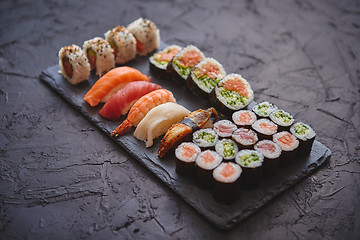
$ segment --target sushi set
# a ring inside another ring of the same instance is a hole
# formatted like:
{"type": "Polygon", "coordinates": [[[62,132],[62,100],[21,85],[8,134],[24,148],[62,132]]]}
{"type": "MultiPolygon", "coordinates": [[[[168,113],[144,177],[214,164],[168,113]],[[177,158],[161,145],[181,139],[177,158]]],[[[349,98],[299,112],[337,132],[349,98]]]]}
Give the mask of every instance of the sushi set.
{"type": "Polygon", "coordinates": [[[84,42],[83,50],[75,45],[63,47],[59,52],[59,65],[51,66],[43,71],[39,78],[53,89],[84,116],[141,163],[208,220],[220,228],[228,230],[322,165],[331,155],[331,151],[315,139],[315,133],[308,124],[296,121],[292,115],[269,102],[256,103],[250,84],[240,74],[226,74],[223,66],[213,58],[206,57],[197,47],[190,45],[183,48],[160,41],[159,29],[150,20],[138,19],[126,27],[118,26],[105,33],[105,39],[95,38],[84,42]]]}

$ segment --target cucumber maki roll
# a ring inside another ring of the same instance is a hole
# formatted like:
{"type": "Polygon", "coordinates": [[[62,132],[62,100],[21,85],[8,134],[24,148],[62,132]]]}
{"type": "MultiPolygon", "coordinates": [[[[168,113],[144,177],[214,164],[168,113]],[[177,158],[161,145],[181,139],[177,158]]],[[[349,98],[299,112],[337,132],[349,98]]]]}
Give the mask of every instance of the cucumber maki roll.
{"type": "Polygon", "coordinates": [[[278,144],[279,144],[282,150],[282,154],[281,156],[279,165],[282,166],[286,166],[292,163],[295,159],[299,143],[298,139],[292,134],[291,133],[286,131],[282,131],[273,135],[273,141],[278,144]]]}
{"type": "Polygon", "coordinates": [[[210,93],[215,87],[220,80],[226,75],[225,71],[223,67],[219,62],[212,58],[205,58],[199,63],[194,67],[187,79],[186,82],[188,89],[194,94],[201,97],[208,98],[210,93]]]}
{"type": "Polygon", "coordinates": [[[211,188],[213,184],[213,179],[212,175],[213,169],[214,169],[222,162],[222,158],[217,152],[210,150],[206,150],[202,152],[196,157],[195,163],[196,181],[196,182],[199,187],[203,189],[211,189],[211,188]]]}
{"type": "Polygon", "coordinates": [[[264,158],[262,154],[254,150],[242,150],[236,155],[235,162],[240,165],[242,169],[241,180],[241,184],[243,188],[251,188],[258,187],[260,184],[263,172],[262,173],[263,169],[262,166],[264,158]]]}
{"type": "Polygon", "coordinates": [[[256,121],[252,124],[252,129],[254,129],[257,133],[260,140],[266,139],[271,140],[274,133],[275,134],[278,130],[278,126],[274,123],[268,119],[264,118],[263,118],[256,121]]]}
{"type": "Polygon", "coordinates": [[[218,109],[225,114],[231,117],[233,113],[247,106],[253,101],[254,95],[250,85],[247,81],[238,74],[229,74],[219,81],[217,85],[211,93],[210,98],[211,103],[218,109]]]}
{"type": "Polygon", "coordinates": [[[247,110],[241,110],[234,112],[232,115],[232,119],[234,123],[240,127],[251,128],[251,126],[257,119],[257,118],[254,112],[247,110]]]}
{"type": "Polygon", "coordinates": [[[215,148],[216,152],[217,152],[221,155],[224,160],[233,160],[238,151],[238,147],[236,143],[233,140],[229,139],[222,139],[216,143],[215,148]]]}
{"type": "Polygon", "coordinates": [[[283,110],[279,109],[277,109],[270,114],[270,119],[275,123],[278,125],[278,130],[281,131],[290,131],[290,127],[294,122],[294,117],[289,113],[283,110]]]}
{"type": "Polygon", "coordinates": [[[193,177],[195,174],[195,162],[196,158],[201,151],[199,147],[195,144],[190,142],[184,142],[177,147],[175,151],[176,160],[175,161],[176,169],[176,173],[177,173],[182,176],[193,177]]]}
{"type": "Polygon", "coordinates": [[[207,149],[213,147],[214,147],[218,140],[218,136],[216,132],[212,129],[208,128],[206,129],[201,129],[193,133],[193,142],[201,148],[203,149],[207,149]]]}
{"type": "Polygon", "coordinates": [[[253,112],[260,118],[268,118],[272,112],[278,109],[275,105],[267,101],[265,101],[260,103],[259,103],[255,105],[252,109],[253,112]]]}
{"type": "Polygon", "coordinates": [[[248,149],[253,148],[257,141],[258,141],[258,137],[256,133],[253,130],[245,128],[240,128],[235,131],[234,131],[232,135],[232,139],[239,145],[241,149],[248,149]]]}
{"type": "Polygon", "coordinates": [[[172,58],[181,50],[181,47],[176,45],[170,45],[164,49],[153,54],[149,59],[150,66],[150,70],[157,74],[162,75],[164,75],[167,71],[167,67],[172,58]]]}
{"type": "Polygon", "coordinates": [[[298,138],[299,142],[298,155],[303,156],[304,156],[308,155],[311,151],[311,150],[316,134],[315,132],[309,125],[302,122],[297,122],[291,126],[290,131],[294,136],[298,138]]]}
{"type": "Polygon", "coordinates": [[[232,134],[237,128],[237,126],[232,122],[228,120],[219,120],[221,121],[217,121],[214,125],[213,128],[217,134],[218,136],[223,138],[226,137],[230,137],[232,134]]]}
{"type": "Polygon", "coordinates": [[[268,177],[275,174],[277,170],[279,163],[280,157],[282,152],[281,147],[280,145],[270,140],[262,140],[257,143],[254,147],[255,150],[259,152],[264,156],[263,169],[263,175],[264,177],[268,177]]]}

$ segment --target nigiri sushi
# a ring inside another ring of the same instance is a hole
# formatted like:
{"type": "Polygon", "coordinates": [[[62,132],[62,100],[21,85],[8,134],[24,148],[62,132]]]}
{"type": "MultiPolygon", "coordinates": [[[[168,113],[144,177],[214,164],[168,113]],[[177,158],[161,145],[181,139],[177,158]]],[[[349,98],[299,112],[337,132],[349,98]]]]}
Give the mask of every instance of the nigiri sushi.
{"type": "Polygon", "coordinates": [[[165,89],[158,89],[147,94],[142,97],[132,106],[126,119],[112,132],[111,136],[118,136],[123,134],[133,126],[137,126],[139,123],[146,115],[151,109],[161,104],[168,102],[176,102],[175,98],[171,92],[165,89]]]}
{"type": "Polygon", "coordinates": [[[135,130],[134,135],[137,139],[146,141],[146,147],[151,147],[153,144],[153,139],[158,137],[162,135],[170,128],[172,124],[177,123],[190,113],[190,111],[184,107],[178,104],[171,102],[167,102],[151,109],[146,115],[140,122],[135,130]]]}
{"type": "Polygon", "coordinates": [[[101,77],[84,96],[84,100],[92,106],[96,106],[100,102],[106,102],[110,97],[127,84],[134,81],[146,81],[150,82],[150,77],[143,74],[138,70],[134,68],[124,66],[122,67],[114,68],[101,77]]]}
{"type": "Polygon", "coordinates": [[[105,118],[110,120],[114,120],[119,119],[121,115],[125,115],[138,99],[147,94],[155,90],[162,88],[160,85],[153,83],[145,81],[136,81],[128,84],[121,89],[113,95],[110,98],[105,104],[99,112],[99,114],[105,118]]]}
{"type": "Polygon", "coordinates": [[[214,108],[210,108],[206,110],[200,109],[191,113],[186,117],[179,123],[173,124],[167,131],[164,136],[162,140],[158,151],[158,155],[161,159],[172,147],[176,147],[178,144],[195,131],[203,127],[212,118],[217,121],[218,115],[214,108]]]}

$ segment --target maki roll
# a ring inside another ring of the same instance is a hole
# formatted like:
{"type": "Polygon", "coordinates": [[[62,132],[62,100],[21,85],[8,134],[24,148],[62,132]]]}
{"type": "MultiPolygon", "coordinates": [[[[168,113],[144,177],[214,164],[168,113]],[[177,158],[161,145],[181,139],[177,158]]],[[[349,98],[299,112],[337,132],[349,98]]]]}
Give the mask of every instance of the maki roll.
{"type": "Polygon", "coordinates": [[[280,145],[270,140],[262,140],[257,143],[254,147],[256,151],[261,153],[264,157],[263,168],[263,173],[264,177],[267,177],[273,175],[276,171],[278,167],[279,162],[282,151],[280,145]]]}
{"type": "Polygon", "coordinates": [[[185,82],[194,67],[199,63],[205,58],[204,54],[196,47],[192,45],[188,45],[177,53],[173,58],[168,65],[167,70],[172,76],[176,82],[177,81],[180,84],[185,84],[185,82]]]}
{"type": "Polygon", "coordinates": [[[256,133],[253,130],[245,128],[240,128],[235,131],[234,131],[232,135],[232,139],[243,149],[248,149],[253,148],[257,141],[258,141],[258,137],[256,133]]]}
{"type": "Polygon", "coordinates": [[[219,165],[213,172],[214,185],[213,188],[213,195],[216,201],[223,204],[230,204],[234,202],[238,199],[239,191],[239,180],[242,173],[242,168],[238,165],[232,162],[224,162],[219,165]]]}
{"type": "Polygon", "coordinates": [[[176,45],[170,45],[164,49],[153,54],[149,59],[150,66],[150,70],[157,74],[162,75],[166,73],[167,71],[167,67],[172,58],[181,50],[181,47],[176,45]]]}
{"type": "Polygon", "coordinates": [[[279,126],[278,128],[279,132],[282,131],[290,131],[290,127],[294,122],[294,117],[289,113],[283,110],[278,109],[278,110],[273,111],[270,115],[270,119],[279,126]]]}
{"type": "Polygon", "coordinates": [[[267,101],[265,101],[260,103],[259,103],[255,105],[252,109],[253,112],[260,118],[268,118],[273,111],[277,110],[277,106],[267,101]]]}
{"type": "Polygon", "coordinates": [[[233,160],[235,157],[238,151],[238,147],[236,143],[233,140],[225,138],[217,142],[215,146],[215,150],[221,155],[224,160],[233,160]]]}
{"type": "Polygon", "coordinates": [[[254,94],[249,83],[243,78],[238,74],[229,74],[222,79],[217,85],[211,93],[210,100],[215,107],[225,114],[231,116],[234,112],[239,110],[245,107],[253,101],[254,94]]]}
{"type": "Polygon", "coordinates": [[[254,129],[257,133],[260,140],[267,139],[271,140],[272,139],[272,135],[276,133],[278,129],[278,127],[276,124],[269,120],[265,118],[263,118],[256,121],[252,124],[252,129],[254,129]]]}
{"type": "Polygon", "coordinates": [[[312,146],[316,135],[315,131],[307,124],[300,122],[296,122],[298,123],[293,124],[291,128],[290,129],[291,133],[298,138],[299,142],[298,155],[303,156],[304,156],[308,155],[311,151],[312,146]]]}
{"type": "Polygon", "coordinates": [[[133,22],[128,25],[127,29],[133,34],[136,39],[136,45],[137,53],[142,56],[144,56],[158,48],[159,48],[160,42],[160,32],[156,25],[151,21],[147,19],[139,18],[133,22]]]}
{"type": "Polygon", "coordinates": [[[195,162],[196,158],[201,151],[199,147],[195,144],[190,142],[184,142],[177,147],[175,151],[176,161],[175,159],[176,171],[179,175],[186,177],[193,177],[195,174],[195,162]]]}
{"type": "Polygon", "coordinates": [[[280,166],[285,166],[293,162],[296,156],[296,154],[299,144],[299,142],[297,138],[289,132],[285,131],[283,131],[273,135],[273,141],[278,144],[279,144],[282,150],[282,154],[280,160],[280,166]]]}
{"type": "Polygon", "coordinates": [[[207,150],[202,152],[196,157],[195,163],[196,179],[196,181],[197,185],[201,188],[206,189],[211,189],[211,188],[213,184],[213,179],[212,175],[213,169],[215,169],[222,161],[222,157],[216,152],[211,150],[207,150]]]}
{"type": "Polygon", "coordinates": [[[250,128],[251,128],[251,126],[257,119],[257,118],[254,112],[247,110],[241,110],[234,112],[232,115],[232,119],[235,124],[241,127],[250,128]]]}
{"type": "Polygon", "coordinates": [[[237,154],[235,159],[236,163],[240,165],[242,169],[241,180],[241,184],[243,188],[252,188],[257,187],[259,186],[261,181],[263,168],[262,167],[263,162],[264,158],[262,154],[254,150],[242,150],[237,154]]]}
{"type": "Polygon", "coordinates": [[[212,58],[205,58],[199,63],[195,66],[186,80],[186,84],[188,88],[192,93],[201,97],[208,98],[209,94],[215,87],[220,80],[225,77],[226,73],[223,67],[219,62],[212,58]]]}
{"type": "Polygon", "coordinates": [[[128,30],[128,29],[123,26],[118,26],[112,29],[111,29],[105,33],[105,40],[111,45],[115,59],[115,63],[118,64],[123,64],[135,58],[137,53],[136,48],[136,40],[134,36],[128,30]]]}
{"type": "Polygon", "coordinates": [[[217,121],[214,125],[213,128],[217,134],[218,136],[223,138],[226,137],[230,137],[232,134],[237,128],[237,126],[232,122],[228,120],[219,120],[221,121],[217,121]]]}
{"type": "Polygon", "coordinates": [[[82,82],[88,79],[90,75],[90,65],[86,56],[80,47],[76,45],[67,46],[63,47],[59,50],[58,56],[59,58],[60,72],[67,81],[74,85],[75,84],[82,82]]]}
{"type": "Polygon", "coordinates": [[[95,37],[95,38],[85,41],[83,45],[83,50],[85,54],[86,54],[89,61],[91,70],[97,69],[96,70],[96,74],[101,77],[104,73],[115,67],[115,62],[113,50],[110,44],[102,38],[98,37],[95,37]]]}
{"type": "Polygon", "coordinates": [[[205,129],[201,129],[193,133],[193,142],[201,148],[203,149],[207,149],[213,147],[214,147],[218,140],[218,136],[214,130],[209,128],[205,129]]]}

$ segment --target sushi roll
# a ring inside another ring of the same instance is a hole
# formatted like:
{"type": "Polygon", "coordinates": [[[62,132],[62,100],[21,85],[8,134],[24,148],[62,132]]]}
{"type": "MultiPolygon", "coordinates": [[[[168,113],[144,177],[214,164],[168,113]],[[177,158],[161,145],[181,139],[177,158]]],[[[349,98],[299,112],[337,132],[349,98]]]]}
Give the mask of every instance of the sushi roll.
{"type": "Polygon", "coordinates": [[[86,56],[80,47],[76,45],[67,46],[63,47],[59,50],[58,56],[59,58],[60,72],[67,81],[74,85],[81,82],[85,81],[89,78],[90,74],[90,65],[86,56]]]}
{"type": "Polygon", "coordinates": [[[241,149],[249,149],[253,148],[257,141],[258,141],[258,137],[256,133],[253,130],[245,128],[240,128],[235,131],[234,131],[232,135],[232,139],[239,145],[241,149]]]}
{"type": "Polygon", "coordinates": [[[195,66],[186,80],[186,84],[189,90],[194,94],[201,97],[208,98],[210,93],[215,87],[220,80],[225,77],[226,73],[223,67],[219,62],[212,58],[205,58],[199,63],[195,66]]]}
{"type": "Polygon", "coordinates": [[[209,128],[205,129],[201,129],[193,133],[193,142],[197,145],[202,149],[206,149],[214,147],[218,140],[218,136],[216,132],[212,129],[209,128]]]}
{"type": "Polygon", "coordinates": [[[260,153],[254,150],[242,150],[236,155],[235,162],[240,165],[242,169],[241,180],[241,186],[244,188],[252,188],[257,187],[260,185],[262,177],[263,172],[263,166],[262,168],[264,157],[261,153],[260,153]]]}
{"type": "Polygon", "coordinates": [[[251,128],[251,126],[257,119],[257,118],[254,112],[247,110],[241,110],[234,112],[232,115],[232,119],[234,123],[240,127],[251,128]]]}
{"type": "Polygon", "coordinates": [[[217,85],[212,92],[210,96],[210,100],[213,105],[222,112],[230,117],[236,111],[240,110],[248,105],[253,101],[254,95],[250,85],[247,81],[238,74],[229,74],[222,79],[217,85]]]}
{"type": "Polygon", "coordinates": [[[177,173],[182,176],[187,177],[194,177],[195,175],[195,162],[196,158],[201,151],[199,147],[195,144],[190,142],[184,142],[177,147],[175,151],[176,161],[175,159],[176,173],[177,173]]]}
{"type": "Polygon", "coordinates": [[[277,109],[270,114],[270,119],[275,123],[278,125],[278,131],[290,131],[290,127],[294,122],[294,117],[289,113],[283,110],[279,109],[277,109]]]}
{"type": "Polygon", "coordinates": [[[164,49],[153,54],[149,59],[150,66],[150,70],[155,73],[160,75],[165,75],[167,72],[167,67],[172,58],[181,50],[181,47],[176,45],[170,45],[164,49]]]}
{"type": "Polygon", "coordinates": [[[111,29],[105,33],[105,40],[111,45],[115,59],[115,63],[118,64],[123,64],[135,58],[137,53],[136,48],[136,40],[134,36],[128,30],[128,29],[123,26],[118,26],[112,29],[111,29]]]}
{"type": "Polygon", "coordinates": [[[265,101],[260,103],[259,103],[253,106],[252,110],[259,118],[269,118],[270,114],[274,111],[278,109],[275,105],[267,101],[265,101]]]}
{"type": "Polygon", "coordinates": [[[282,154],[280,160],[279,166],[286,166],[290,164],[294,161],[299,144],[299,140],[292,134],[291,133],[286,131],[282,131],[273,135],[273,141],[278,144],[279,144],[282,150],[282,154]]]}
{"type": "Polygon", "coordinates": [[[196,157],[195,163],[196,181],[196,182],[199,187],[203,189],[211,189],[211,188],[213,184],[213,179],[212,175],[213,169],[214,169],[222,162],[222,158],[217,152],[210,150],[206,150],[202,152],[196,157]]]}
{"type": "Polygon", "coordinates": [[[264,177],[268,177],[275,174],[277,170],[280,158],[282,152],[281,147],[280,145],[270,140],[262,140],[257,143],[254,147],[256,151],[261,153],[264,157],[263,168],[263,175],[264,177]]]}
{"type": "Polygon", "coordinates": [[[232,122],[228,120],[222,120],[215,122],[213,128],[219,137],[223,138],[226,137],[230,137],[232,134],[237,128],[237,126],[232,122]]]}
{"type": "Polygon", "coordinates": [[[263,118],[256,121],[252,124],[252,129],[258,134],[259,140],[267,139],[270,140],[272,139],[272,135],[276,133],[278,131],[278,127],[276,124],[269,120],[265,118],[263,118]]]}
{"type": "Polygon", "coordinates": [[[316,136],[315,132],[309,125],[302,122],[298,122],[294,124],[291,126],[290,131],[295,137],[297,137],[299,141],[298,155],[303,156],[310,154],[313,143],[316,136]]]}
{"type": "Polygon", "coordinates": [[[169,63],[167,67],[167,71],[173,78],[176,81],[180,84],[185,84],[187,79],[193,68],[205,58],[204,54],[196,47],[192,45],[188,45],[179,51],[173,58],[169,63]]]}
{"type": "Polygon", "coordinates": [[[137,53],[142,56],[144,56],[150,53],[159,48],[160,42],[160,32],[155,23],[147,19],[139,18],[133,22],[128,25],[127,28],[134,36],[136,39],[136,43],[137,53]]]}
{"type": "Polygon", "coordinates": [[[213,188],[213,195],[216,201],[223,204],[229,204],[233,203],[238,199],[239,193],[239,180],[242,174],[242,169],[239,165],[232,162],[222,162],[218,167],[214,169],[213,174],[214,183],[213,188]]]}
{"type": "Polygon", "coordinates": [[[85,41],[83,45],[83,50],[85,54],[86,54],[89,61],[91,70],[97,69],[96,70],[96,74],[101,77],[104,73],[115,67],[115,63],[114,54],[113,50],[110,44],[102,38],[98,37],[95,37],[95,38],[85,41]]]}
{"type": "Polygon", "coordinates": [[[215,146],[215,150],[221,155],[224,160],[233,160],[238,152],[238,147],[236,143],[233,140],[225,138],[217,142],[215,146]]]}

